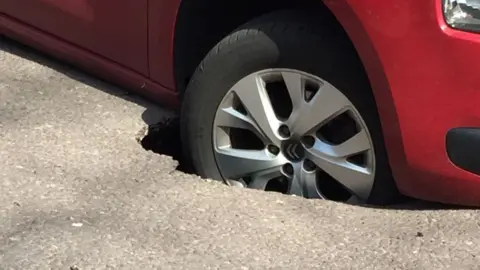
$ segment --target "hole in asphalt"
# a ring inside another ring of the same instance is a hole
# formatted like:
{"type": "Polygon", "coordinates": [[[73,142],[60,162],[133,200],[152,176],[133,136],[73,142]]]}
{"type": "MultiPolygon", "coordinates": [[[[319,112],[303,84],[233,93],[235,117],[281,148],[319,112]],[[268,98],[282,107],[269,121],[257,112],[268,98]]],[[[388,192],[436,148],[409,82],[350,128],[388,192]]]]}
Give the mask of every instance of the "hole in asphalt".
{"type": "MultiPolygon", "coordinates": [[[[188,165],[182,153],[182,148],[180,136],[180,124],[178,116],[177,117],[166,118],[159,122],[150,125],[139,131],[136,137],[137,140],[145,150],[154,152],[158,154],[170,156],[179,163],[176,169],[182,172],[190,174],[194,174],[194,170],[188,165]]],[[[318,183],[320,188],[325,195],[329,196],[330,199],[340,201],[347,199],[350,195],[347,191],[339,187],[337,182],[332,180],[324,173],[321,183],[318,183]],[[333,198],[332,193],[337,195],[341,194],[341,196],[333,198]]],[[[436,209],[444,209],[444,205],[433,203],[428,203],[413,200],[413,205],[410,199],[404,198],[401,203],[388,207],[379,207],[389,209],[406,209],[410,210],[423,209],[427,210],[436,209]]],[[[285,179],[280,178],[268,183],[267,191],[274,191],[284,193],[288,187],[285,183],[285,179]]],[[[318,173],[322,172],[320,169],[318,173]]],[[[369,206],[376,208],[375,206],[369,206]]]]}
{"type": "MultiPolygon", "coordinates": [[[[168,117],[139,131],[136,137],[137,140],[145,150],[154,152],[158,154],[170,156],[179,163],[176,169],[184,173],[193,174],[194,170],[190,167],[182,153],[182,148],[180,136],[180,124],[179,117],[168,117]]],[[[329,177],[325,173],[322,175],[320,170],[317,171],[323,176],[321,183],[319,182],[319,187],[325,195],[329,196],[330,199],[340,201],[347,199],[351,195],[344,189],[339,187],[336,181],[330,181],[329,177]],[[333,198],[332,193],[338,196],[333,198]]],[[[438,209],[453,209],[441,204],[423,202],[409,199],[405,197],[397,204],[387,207],[379,207],[383,209],[431,210],[438,209]]],[[[274,191],[284,193],[288,187],[284,179],[280,178],[268,183],[267,191],[274,191]]],[[[368,207],[379,208],[375,206],[363,205],[368,207]]]]}
{"type": "Polygon", "coordinates": [[[182,149],[180,135],[180,123],[178,117],[173,117],[164,119],[161,121],[151,125],[139,132],[137,139],[143,148],[148,151],[151,151],[158,154],[170,156],[179,163],[176,169],[185,173],[193,174],[193,169],[189,166],[187,166],[185,158],[182,154],[182,149]]]}

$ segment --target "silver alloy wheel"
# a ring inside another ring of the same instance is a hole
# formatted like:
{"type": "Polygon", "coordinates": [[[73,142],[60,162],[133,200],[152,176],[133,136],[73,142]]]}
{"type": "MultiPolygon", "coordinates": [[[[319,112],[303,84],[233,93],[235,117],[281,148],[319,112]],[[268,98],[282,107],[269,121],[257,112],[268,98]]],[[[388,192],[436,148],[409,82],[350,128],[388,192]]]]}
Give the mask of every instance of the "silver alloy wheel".
{"type": "Polygon", "coordinates": [[[311,198],[332,199],[323,190],[323,183],[327,176],[349,193],[348,198],[342,200],[359,200],[364,201],[369,197],[375,177],[375,161],[373,145],[369,132],[360,114],[345,95],[329,83],[315,76],[297,70],[285,69],[268,69],[251,74],[237,82],[224,97],[217,109],[213,129],[213,141],[216,162],[221,174],[228,184],[264,190],[268,190],[272,181],[278,182],[284,186],[283,193],[311,198]],[[354,131],[341,141],[335,141],[335,137],[346,137],[340,133],[345,125],[341,125],[325,132],[340,116],[349,118],[354,131]],[[278,82],[282,84],[285,92],[284,99],[274,99],[274,95],[282,90],[271,90],[270,85],[278,82]],[[279,115],[278,109],[289,108],[288,114],[279,115]],[[246,136],[244,131],[256,136],[246,136]],[[351,157],[361,157],[355,161],[351,157]]]}

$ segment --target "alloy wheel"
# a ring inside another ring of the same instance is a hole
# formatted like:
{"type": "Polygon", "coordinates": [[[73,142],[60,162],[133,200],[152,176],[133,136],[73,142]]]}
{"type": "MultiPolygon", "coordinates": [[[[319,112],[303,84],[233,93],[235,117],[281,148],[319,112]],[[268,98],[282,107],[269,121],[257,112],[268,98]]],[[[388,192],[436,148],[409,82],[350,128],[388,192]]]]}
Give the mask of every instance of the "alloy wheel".
{"type": "Polygon", "coordinates": [[[268,69],[251,74],[242,79],[231,88],[220,103],[216,113],[213,128],[214,149],[217,166],[227,184],[269,191],[275,191],[308,198],[318,198],[342,201],[367,201],[372,189],[375,176],[375,159],[372,139],[364,121],[355,107],[342,92],[327,82],[313,75],[296,70],[286,69],[268,69]]]}

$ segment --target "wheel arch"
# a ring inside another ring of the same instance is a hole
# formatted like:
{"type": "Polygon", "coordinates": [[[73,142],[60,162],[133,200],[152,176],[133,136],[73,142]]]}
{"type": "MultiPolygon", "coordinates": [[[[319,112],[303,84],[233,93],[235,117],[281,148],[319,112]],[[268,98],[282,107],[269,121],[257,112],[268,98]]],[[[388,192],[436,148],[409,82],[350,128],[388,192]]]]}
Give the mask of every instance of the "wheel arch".
{"type": "MultiPolygon", "coordinates": [[[[336,18],[348,36],[354,47],[364,68],[365,73],[368,78],[376,103],[388,156],[394,178],[400,191],[407,196],[410,191],[402,189],[403,185],[397,184],[410,176],[408,170],[409,166],[406,158],[399,119],[387,75],[385,74],[381,59],[375,48],[374,44],[361,20],[356,14],[354,9],[349,3],[350,0],[324,0],[325,4],[336,18]]],[[[362,5],[356,4],[357,7],[362,5]]]]}
{"type": "Polygon", "coordinates": [[[242,24],[258,16],[280,9],[314,9],[323,17],[321,25],[329,27],[339,25],[346,32],[345,37],[353,44],[373,87],[389,92],[388,82],[382,68],[381,62],[367,33],[362,24],[349,4],[347,0],[300,0],[296,1],[286,0],[233,0],[228,2],[220,0],[175,0],[177,10],[171,42],[172,60],[174,86],[178,92],[182,92],[186,86],[186,82],[208,51],[226,35],[242,24]],[[255,8],[249,8],[254,3],[260,6],[255,8]]]}

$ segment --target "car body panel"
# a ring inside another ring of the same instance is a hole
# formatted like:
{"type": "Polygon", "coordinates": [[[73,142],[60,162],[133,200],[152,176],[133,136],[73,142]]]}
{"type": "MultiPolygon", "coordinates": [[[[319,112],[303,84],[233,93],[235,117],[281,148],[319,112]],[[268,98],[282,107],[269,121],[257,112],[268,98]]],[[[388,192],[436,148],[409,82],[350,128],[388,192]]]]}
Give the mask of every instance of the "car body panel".
{"type": "Polygon", "coordinates": [[[71,43],[65,41],[15,19],[4,14],[0,14],[0,33],[26,44],[65,61],[76,65],[91,73],[111,82],[118,84],[154,100],[159,103],[169,108],[176,109],[179,105],[178,95],[173,89],[166,87],[135,71],[117,63],[101,55],[97,54],[71,43]]]}
{"type": "Polygon", "coordinates": [[[149,64],[151,79],[169,88],[174,89],[175,87],[175,79],[173,65],[174,45],[175,25],[178,11],[180,6],[181,0],[149,0],[149,64]]]}
{"type": "MultiPolygon", "coordinates": [[[[440,0],[406,0],[402,1],[352,0],[323,0],[343,26],[353,42],[369,76],[379,112],[390,162],[398,187],[404,194],[419,198],[436,201],[480,206],[480,176],[465,171],[450,163],[445,148],[445,137],[449,129],[465,126],[480,127],[480,108],[477,104],[480,99],[480,78],[477,74],[480,69],[480,35],[458,31],[448,28],[443,21],[440,0]]],[[[5,15],[0,15],[5,21],[2,30],[9,36],[79,65],[104,77],[153,97],[165,105],[178,106],[177,96],[174,91],[173,50],[174,28],[180,0],[148,0],[148,35],[141,29],[138,37],[147,37],[142,41],[125,47],[126,52],[137,48],[148,48],[141,52],[139,59],[132,60],[130,55],[120,59],[112,59],[116,53],[101,53],[112,45],[111,41],[99,46],[96,53],[89,49],[63,41],[53,36],[5,15]],[[148,51],[147,62],[141,60],[148,51]]],[[[142,13],[136,9],[144,4],[143,0],[135,8],[137,15],[142,13]]],[[[14,0],[5,0],[14,7],[14,0]]],[[[142,18],[139,27],[143,27],[145,23],[142,18]]],[[[6,2],[1,2],[2,11],[6,2]]]]}
{"type": "Polygon", "coordinates": [[[2,0],[1,7],[3,13],[51,35],[78,46],[116,62],[141,74],[148,76],[148,55],[147,51],[148,25],[147,17],[148,5],[148,0],[137,0],[133,1],[127,0],[76,0],[72,1],[58,0],[2,0]]]}
{"type": "Polygon", "coordinates": [[[480,177],[459,168],[452,164],[448,158],[445,147],[446,134],[451,129],[457,127],[480,127],[480,77],[477,72],[480,68],[480,35],[451,29],[444,22],[440,0],[415,0],[393,1],[359,0],[327,0],[326,2],[344,26],[355,44],[369,75],[380,112],[382,124],[391,164],[399,189],[407,195],[428,200],[469,205],[480,205],[480,177]]]}

